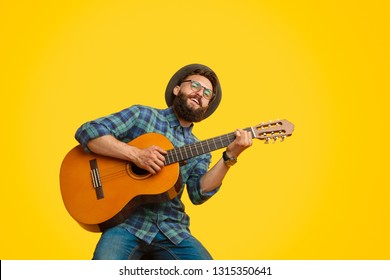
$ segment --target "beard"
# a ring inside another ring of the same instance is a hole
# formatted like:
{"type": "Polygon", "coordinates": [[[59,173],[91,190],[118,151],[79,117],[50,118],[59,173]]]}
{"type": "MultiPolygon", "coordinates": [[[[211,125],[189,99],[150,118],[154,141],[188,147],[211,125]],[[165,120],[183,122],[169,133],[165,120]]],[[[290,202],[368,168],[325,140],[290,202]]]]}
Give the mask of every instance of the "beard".
{"type": "Polygon", "coordinates": [[[192,108],[188,104],[188,100],[191,98],[197,98],[196,95],[192,96],[193,95],[189,96],[186,95],[180,90],[177,96],[174,98],[173,105],[174,110],[178,116],[178,117],[183,119],[189,122],[199,122],[204,119],[204,115],[207,109],[202,107],[202,98],[198,98],[200,108],[196,109],[192,108]]]}

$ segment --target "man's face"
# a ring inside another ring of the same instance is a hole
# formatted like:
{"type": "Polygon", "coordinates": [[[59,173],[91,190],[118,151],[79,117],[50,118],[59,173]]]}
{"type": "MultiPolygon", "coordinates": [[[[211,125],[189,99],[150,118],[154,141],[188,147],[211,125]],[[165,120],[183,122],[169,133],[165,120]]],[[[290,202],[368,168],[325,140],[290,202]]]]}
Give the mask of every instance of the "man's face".
{"type": "Polygon", "coordinates": [[[202,76],[198,75],[193,75],[184,79],[188,82],[184,82],[180,85],[174,88],[174,93],[176,96],[173,103],[175,110],[179,117],[189,122],[198,122],[202,120],[205,113],[207,109],[209,104],[209,100],[204,97],[205,88],[208,89],[213,90],[211,82],[206,78],[202,76]],[[191,82],[198,82],[202,87],[199,91],[195,90],[191,82]]]}

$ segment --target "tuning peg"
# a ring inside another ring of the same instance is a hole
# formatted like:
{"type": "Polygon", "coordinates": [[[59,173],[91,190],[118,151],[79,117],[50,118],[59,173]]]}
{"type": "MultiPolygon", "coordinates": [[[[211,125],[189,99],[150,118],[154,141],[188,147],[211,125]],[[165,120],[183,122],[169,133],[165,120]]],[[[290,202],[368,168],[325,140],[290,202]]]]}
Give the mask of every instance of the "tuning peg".
{"type": "Polygon", "coordinates": [[[286,136],[284,135],[283,134],[281,141],[282,142],[285,140],[286,136]]]}
{"type": "Polygon", "coordinates": [[[277,141],[279,137],[278,136],[274,136],[276,137],[273,137],[274,141],[273,143],[277,143],[275,142],[277,141]]]}
{"type": "Polygon", "coordinates": [[[265,143],[265,144],[269,144],[270,137],[267,137],[265,143]]]}

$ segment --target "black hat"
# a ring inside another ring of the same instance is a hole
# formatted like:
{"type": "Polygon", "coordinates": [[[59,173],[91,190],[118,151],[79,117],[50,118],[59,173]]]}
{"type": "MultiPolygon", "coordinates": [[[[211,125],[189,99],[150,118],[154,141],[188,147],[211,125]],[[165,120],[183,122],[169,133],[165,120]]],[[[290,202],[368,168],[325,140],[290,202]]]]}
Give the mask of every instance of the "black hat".
{"type": "Polygon", "coordinates": [[[222,93],[220,85],[218,78],[213,70],[206,66],[201,64],[191,64],[186,66],[185,66],[178,70],[172,77],[168,83],[165,94],[165,99],[168,106],[172,106],[175,95],[173,94],[173,90],[183,79],[187,77],[196,70],[200,69],[213,72],[215,74],[217,86],[213,88],[216,94],[216,96],[209,105],[203,117],[206,118],[214,112],[218,106],[220,102],[222,97],[222,93]]]}

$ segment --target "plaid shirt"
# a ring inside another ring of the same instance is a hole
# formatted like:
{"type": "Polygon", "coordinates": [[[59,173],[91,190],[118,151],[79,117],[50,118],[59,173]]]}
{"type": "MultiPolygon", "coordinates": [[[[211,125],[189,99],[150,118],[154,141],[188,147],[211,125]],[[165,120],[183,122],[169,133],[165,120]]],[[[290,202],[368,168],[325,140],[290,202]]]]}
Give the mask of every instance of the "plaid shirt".
{"type": "MultiPolygon", "coordinates": [[[[136,210],[125,222],[120,225],[139,238],[150,244],[159,230],[170,240],[175,244],[179,244],[184,239],[190,236],[190,232],[189,228],[190,218],[186,213],[181,198],[184,189],[184,185],[187,185],[187,191],[190,199],[193,204],[200,204],[206,201],[217,192],[219,188],[211,192],[206,193],[202,193],[200,185],[200,179],[208,170],[211,159],[211,155],[208,153],[187,160],[185,165],[181,166],[180,170],[182,178],[182,185],[179,193],[173,200],[157,204],[151,204],[139,206],[136,210]]],[[[174,147],[178,147],[199,141],[192,133],[192,127],[182,127],[179,122],[172,108],[161,110],[139,105],[136,105],[119,112],[84,124],[77,131],[75,137],[87,152],[91,152],[86,145],[90,140],[104,135],[112,135],[117,139],[126,143],[143,134],[149,132],[156,132],[164,135],[170,140],[174,147]]]]}

